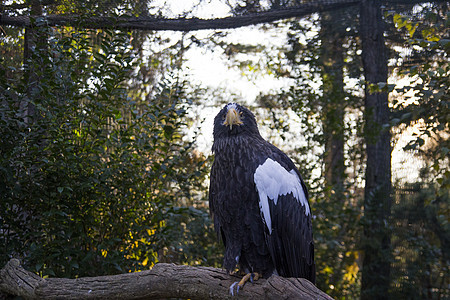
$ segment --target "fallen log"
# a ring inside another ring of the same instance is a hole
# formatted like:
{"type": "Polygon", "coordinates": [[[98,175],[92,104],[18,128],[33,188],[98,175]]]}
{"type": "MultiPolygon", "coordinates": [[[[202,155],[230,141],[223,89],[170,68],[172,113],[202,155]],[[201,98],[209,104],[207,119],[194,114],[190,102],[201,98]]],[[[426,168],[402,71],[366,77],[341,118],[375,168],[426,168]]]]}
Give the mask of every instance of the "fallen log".
{"type": "MultiPolygon", "coordinates": [[[[150,299],[173,298],[208,299],[232,299],[228,288],[241,277],[229,275],[223,270],[209,267],[196,267],[163,263],[156,264],[151,270],[117,275],[79,278],[75,279],[57,278],[42,278],[31,272],[25,270],[17,259],[11,259],[0,272],[0,291],[5,295],[19,296],[25,299],[150,299]]],[[[307,280],[300,278],[285,278],[273,275],[268,279],[261,279],[252,283],[248,283],[239,291],[238,299],[313,299],[326,300],[333,299],[320,290],[307,280]]]]}

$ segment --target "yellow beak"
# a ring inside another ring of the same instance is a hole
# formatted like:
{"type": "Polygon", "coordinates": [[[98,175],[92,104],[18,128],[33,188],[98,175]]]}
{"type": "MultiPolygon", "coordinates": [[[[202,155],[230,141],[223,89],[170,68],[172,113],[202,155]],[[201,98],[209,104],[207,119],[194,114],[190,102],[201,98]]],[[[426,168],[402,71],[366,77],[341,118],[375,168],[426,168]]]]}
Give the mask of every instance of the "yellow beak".
{"type": "Polygon", "coordinates": [[[230,128],[231,131],[233,125],[239,125],[243,124],[242,119],[241,121],[240,114],[237,110],[233,108],[229,108],[226,116],[223,125],[231,127],[230,128]]]}

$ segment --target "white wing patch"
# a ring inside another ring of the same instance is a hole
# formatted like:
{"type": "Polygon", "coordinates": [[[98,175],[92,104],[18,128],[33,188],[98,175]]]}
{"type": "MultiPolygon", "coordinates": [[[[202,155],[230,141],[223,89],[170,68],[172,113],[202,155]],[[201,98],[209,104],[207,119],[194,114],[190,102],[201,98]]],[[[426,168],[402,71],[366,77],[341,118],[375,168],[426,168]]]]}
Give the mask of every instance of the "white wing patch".
{"type": "Polygon", "coordinates": [[[309,207],[300,179],[294,170],[288,171],[277,162],[268,157],[265,162],[256,169],[254,176],[254,180],[259,196],[259,205],[262,215],[270,233],[272,232],[271,219],[268,198],[274,201],[275,205],[277,205],[278,197],[287,194],[292,193],[295,199],[303,206],[305,206],[305,211],[306,215],[309,215],[310,211],[309,207]]]}

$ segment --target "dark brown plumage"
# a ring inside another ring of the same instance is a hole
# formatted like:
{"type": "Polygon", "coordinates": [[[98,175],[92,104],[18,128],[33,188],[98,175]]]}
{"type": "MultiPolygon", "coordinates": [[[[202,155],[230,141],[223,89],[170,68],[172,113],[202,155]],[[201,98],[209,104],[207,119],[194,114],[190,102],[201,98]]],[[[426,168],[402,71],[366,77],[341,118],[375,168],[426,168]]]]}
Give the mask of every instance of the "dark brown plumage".
{"type": "Polygon", "coordinates": [[[211,213],[214,220],[215,229],[225,244],[224,268],[231,272],[238,266],[246,273],[257,272],[267,277],[274,273],[286,277],[303,277],[315,283],[314,245],[312,235],[311,213],[307,197],[307,191],[299,172],[292,161],[282,151],[263,139],[259,133],[254,115],[247,108],[231,102],[221,110],[214,120],[214,143],[212,149],[215,155],[214,162],[211,171],[209,199],[211,213]]]}

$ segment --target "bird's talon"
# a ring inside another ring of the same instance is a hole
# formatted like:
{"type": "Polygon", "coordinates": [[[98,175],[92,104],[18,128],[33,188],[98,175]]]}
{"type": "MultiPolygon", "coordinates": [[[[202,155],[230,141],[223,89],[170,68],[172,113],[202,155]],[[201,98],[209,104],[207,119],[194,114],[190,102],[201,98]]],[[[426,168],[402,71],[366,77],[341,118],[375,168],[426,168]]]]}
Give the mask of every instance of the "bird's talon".
{"type": "MultiPolygon", "coordinates": [[[[234,287],[237,283],[238,285],[238,282],[235,282],[230,286],[229,291],[230,289],[230,293],[233,297],[234,295],[234,287]]],[[[237,289],[237,294],[239,290],[239,286],[237,289]]]]}
{"type": "Polygon", "coordinates": [[[253,274],[252,272],[252,275],[254,275],[252,279],[254,279],[254,281],[257,281],[260,277],[261,279],[261,277],[260,273],[255,273],[253,274]]]}

